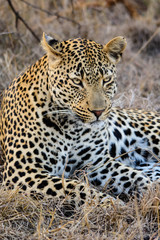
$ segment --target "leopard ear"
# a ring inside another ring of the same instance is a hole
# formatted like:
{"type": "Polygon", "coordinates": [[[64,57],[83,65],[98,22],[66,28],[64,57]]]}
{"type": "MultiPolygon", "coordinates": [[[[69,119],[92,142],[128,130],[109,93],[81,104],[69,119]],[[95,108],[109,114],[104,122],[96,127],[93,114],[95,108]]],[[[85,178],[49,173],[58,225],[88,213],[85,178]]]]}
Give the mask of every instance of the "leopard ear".
{"type": "Polygon", "coordinates": [[[49,36],[47,36],[44,32],[43,35],[42,39],[41,44],[44,50],[46,51],[49,58],[49,60],[50,60],[55,63],[57,63],[61,61],[62,54],[55,48],[59,45],[59,41],[56,40],[49,36]]]}
{"type": "Polygon", "coordinates": [[[125,38],[121,36],[117,36],[119,37],[116,37],[111,40],[105,45],[104,44],[103,51],[106,52],[107,56],[111,62],[115,63],[114,64],[118,63],[121,58],[122,54],[126,47],[127,43],[125,38]]]}

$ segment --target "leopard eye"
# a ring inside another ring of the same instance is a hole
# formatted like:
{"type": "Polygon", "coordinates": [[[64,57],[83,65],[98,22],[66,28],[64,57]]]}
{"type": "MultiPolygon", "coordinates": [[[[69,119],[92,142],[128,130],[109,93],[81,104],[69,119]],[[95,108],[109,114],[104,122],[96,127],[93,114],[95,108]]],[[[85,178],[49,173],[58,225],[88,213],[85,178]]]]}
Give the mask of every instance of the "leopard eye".
{"type": "Polygon", "coordinates": [[[79,86],[83,87],[83,84],[81,80],[77,78],[73,78],[75,79],[72,79],[73,83],[79,86]]]}
{"type": "Polygon", "coordinates": [[[112,82],[112,76],[109,77],[105,79],[103,79],[103,86],[105,87],[111,84],[112,82]]]}

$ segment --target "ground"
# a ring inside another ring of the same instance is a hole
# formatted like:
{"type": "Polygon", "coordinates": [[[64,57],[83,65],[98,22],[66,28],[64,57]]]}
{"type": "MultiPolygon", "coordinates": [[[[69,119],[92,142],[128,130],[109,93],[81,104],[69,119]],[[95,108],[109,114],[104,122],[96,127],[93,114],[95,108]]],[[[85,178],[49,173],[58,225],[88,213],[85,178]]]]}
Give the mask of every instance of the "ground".
{"type": "MultiPolygon", "coordinates": [[[[160,0],[121,1],[103,0],[96,1],[70,0],[63,1],[43,0],[38,1],[34,0],[11,0],[15,9],[32,30],[38,39],[41,38],[43,31],[59,40],[63,40],[76,37],[83,37],[92,39],[102,44],[106,43],[115,36],[122,35],[126,37],[128,44],[122,60],[118,67],[118,93],[114,101],[114,106],[138,108],[160,111],[160,72],[159,68],[160,64],[160,0]]],[[[56,206],[54,200],[40,199],[41,200],[32,199],[24,194],[6,191],[0,185],[0,239],[92,239],[135,240],[140,239],[151,240],[160,238],[159,225],[159,212],[160,190],[150,190],[146,194],[138,203],[136,199],[130,201],[123,206],[121,206],[117,203],[110,206],[85,206],[80,210],[70,216],[60,201],[56,206]]],[[[29,65],[44,54],[39,42],[27,28],[20,19],[15,20],[15,15],[9,6],[7,1],[0,0],[0,92],[10,83],[9,82],[29,65]]],[[[3,156],[1,156],[1,173],[3,168],[3,156]]]]}

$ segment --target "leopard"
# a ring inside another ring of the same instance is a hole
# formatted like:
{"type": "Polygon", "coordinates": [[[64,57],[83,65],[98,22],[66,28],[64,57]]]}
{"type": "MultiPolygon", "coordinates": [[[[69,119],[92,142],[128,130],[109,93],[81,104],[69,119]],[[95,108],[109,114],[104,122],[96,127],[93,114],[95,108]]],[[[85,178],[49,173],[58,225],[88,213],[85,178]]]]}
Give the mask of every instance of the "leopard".
{"type": "Polygon", "coordinates": [[[107,204],[121,196],[131,196],[136,193],[143,194],[154,182],[159,183],[160,173],[159,157],[160,153],[160,113],[143,110],[113,107],[113,98],[117,90],[117,64],[121,59],[127,44],[125,37],[119,36],[112,39],[106,44],[100,44],[88,39],[80,38],[59,41],[43,33],[41,44],[45,52],[44,56],[13,80],[3,94],[0,116],[0,139],[5,161],[3,175],[3,183],[5,187],[12,189],[18,189],[30,194],[38,194],[55,199],[62,199],[78,207],[87,202],[103,202],[107,204]]]}

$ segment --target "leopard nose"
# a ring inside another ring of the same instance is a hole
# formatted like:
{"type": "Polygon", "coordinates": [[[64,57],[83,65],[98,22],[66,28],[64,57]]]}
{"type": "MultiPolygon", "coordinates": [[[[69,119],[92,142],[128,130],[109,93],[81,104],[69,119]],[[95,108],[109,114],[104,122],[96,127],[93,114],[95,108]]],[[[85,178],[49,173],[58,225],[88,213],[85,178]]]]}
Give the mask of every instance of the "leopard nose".
{"type": "Polygon", "coordinates": [[[94,115],[98,118],[101,116],[105,109],[101,109],[103,110],[94,110],[90,111],[95,114],[94,115]]]}

